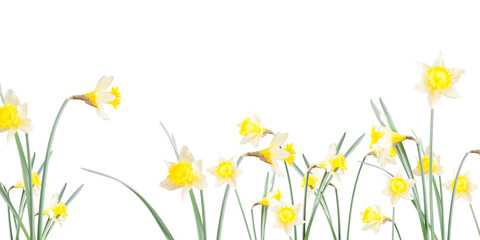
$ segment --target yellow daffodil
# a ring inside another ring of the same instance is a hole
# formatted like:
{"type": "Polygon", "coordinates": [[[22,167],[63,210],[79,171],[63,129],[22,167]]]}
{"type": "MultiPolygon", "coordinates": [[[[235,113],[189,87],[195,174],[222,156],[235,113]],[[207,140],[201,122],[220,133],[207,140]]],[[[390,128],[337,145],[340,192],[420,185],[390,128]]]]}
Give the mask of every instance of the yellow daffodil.
{"type": "Polygon", "coordinates": [[[300,203],[296,204],[292,206],[286,204],[282,202],[278,202],[271,205],[270,210],[273,215],[275,219],[274,228],[283,228],[284,232],[290,237],[292,230],[295,225],[300,225],[306,222],[301,219],[300,209],[302,204],[300,203]]]}
{"type": "MultiPolygon", "coordinates": [[[[310,170],[310,172],[308,180],[308,188],[309,186],[308,192],[308,196],[309,196],[315,192],[318,188],[320,186],[316,186],[320,183],[321,177],[320,171],[318,168],[314,168],[310,170]]],[[[301,187],[304,188],[305,188],[306,176],[305,174],[303,177],[303,181],[301,187]]]]}
{"type": "Polygon", "coordinates": [[[393,148],[395,144],[407,139],[407,136],[394,132],[388,127],[380,126],[382,127],[372,127],[371,132],[371,143],[370,148],[371,150],[375,144],[375,148],[374,152],[376,153],[377,160],[383,168],[387,163],[391,163],[394,161],[393,157],[395,157],[397,153],[393,148]]]}
{"type": "Polygon", "coordinates": [[[340,175],[342,175],[347,168],[346,164],[346,160],[342,154],[336,154],[336,144],[332,143],[329,148],[325,160],[316,165],[316,167],[325,169],[331,173],[336,179],[340,181],[341,180],[339,176],[340,175]]]}
{"type": "Polygon", "coordinates": [[[43,215],[46,215],[60,226],[62,226],[61,222],[65,220],[66,217],[68,217],[66,205],[62,202],[59,202],[58,197],[58,193],[55,193],[52,197],[49,207],[43,211],[43,215]]]}
{"type": "MultiPolygon", "coordinates": [[[[455,192],[455,200],[459,199],[461,197],[465,200],[470,203],[472,202],[471,192],[475,191],[477,188],[479,186],[471,182],[471,173],[472,172],[468,171],[463,175],[458,176],[457,184],[455,192]]],[[[443,183],[443,186],[449,190],[451,193],[453,190],[455,178],[455,174],[452,180],[452,181],[447,182],[443,183]]]]}
{"type": "Polygon", "coordinates": [[[407,179],[403,178],[399,170],[396,175],[394,177],[386,176],[386,187],[383,191],[384,194],[390,197],[392,205],[395,206],[399,199],[402,198],[408,200],[412,200],[413,198],[410,192],[411,187],[416,183],[416,180],[412,179],[407,179]]]}
{"type": "Polygon", "coordinates": [[[7,138],[7,143],[11,138],[19,129],[26,133],[30,132],[33,128],[31,121],[31,119],[27,117],[28,109],[27,103],[21,104],[19,100],[15,94],[11,89],[8,89],[5,95],[4,104],[0,109],[0,132],[8,131],[7,138]]]}
{"type": "Polygon", "coordinates": [[[240,144],[244,144],[251,143],[255,148],[258,147],[259,142],[261,138],[261,137],[265,136],[267,130],[264,126],[260,119],[257,115],[254,115],[253,121],[250,117],[245,118],[242,123],[238,124],[239,129],[240,128],[239,132],[241,136],[243,136],[242,140],[241,140],[240,144]]]}
{"type": "MultiPolygon", "coordinates": [[[[443,175],[443,168],[440,164],[440,156],[435,155],[435,153],[432,153],[433,158],[432,163],[432,174],[437,174],[435,175],[439,176],[443,175]]],[[[425,151],[424,157],[422,158],[422,162],[423,166],[424,176],[428,178],[429,177],[430,151],[430,147],[427,147],[425,151]]],[[[415,169],[413,171],[414,175],[419,176],[421,176],[421,170],[420,161],[417,161],[417,165],[415,169]]]]}
{"type": "Polygon", "coordinates": [[[267,194],[263,199],[255,204],[256,205],[262,205],[268,207],[269,207],[271,202],[274,202],[281,201],[281,196],[282,198],[281,192],[278,190],[274,191],[272,191],[267,194]]]}
{"type": "Polygon", "coordinates": [[[269,147],[260,151],[259,151],[264,158],[263,160],[270,164],[271,167],[273,172],[280,176],[283,176],[283,174],[280,170],[278,166],[277,160],[282,160],[286,159],[291,156],[290,152],[284,149],[281,149],[280,146],[282,146],[286,140],[289,134],[285,133],[277,133],[272,140],[272,141],[269,147]]]}
{"type": "Polygon", "coordinates": [[[465,73],[465,70],[461,69],[453,68],[445,68],[441,52],[438,57],[431,66],[424,63],[418,63],[419,70],[421,75],[422,79],[415,87],[420,92],[428,94],[428,102],[430,107],[433,108],[438,101],[442,95],[452,98],[458,98],[459,95],[454,85],[460,79],[461,75],[465,73]]]}
{"type": "MultiPolygon", "coordinates": [[[[112,87],[110,91],[106,91],[111,84],[113,80],[113,76],[105,76],[105,75],[100,78],[94,91],[88,93],[84,95],[88,98],[88,102],[86,99],[82,99],[86,101],[86,103],[91,105],[95,107],[98,115],[105,120],[109,119],[107,115],[105,114],[104,109],[102,104],[108,104],[112,105],[116,110],[119,105],[121,95],[118,91],[118,87],[112,87]]],[[[78,98],[76,99],[80,99],[82,98],[78,98]]]]}
{"type": "MultiPolygon", "coordinates": [[[[35,195],[37,195],[36,190],[37,192],[40,188],[40,187],[42,184],[38,175],[34,172],[32,172],[32,189],[35,195]]],[[[12,187],[16,188],[24,188],[24,185],[23,180],[20,180],[20,181],[12,187]]]]}
{"type": "Polygon", "coordinates": [[[290,156],[288,158],[284,159],[282,160],[286,162],[291,166],[292,166],[292,164],[295,160],[295,156],[296,152],[294,148],[293,147],[293,143],[289,144],[286,144],[285,148],[282,148],[285,150],[289,152],[290,154],[290,156]]]}
{"type": "Polygon", "coordinates": [[[183,146],[180,152],[179,158],[177,163],[166,162],[169,168],[167,178],[160,183],[160,186],[168,190],[174,190],[183,187],[182,198],[190,191],[193,186],[194,186],[201,190],[205,189],[207,186],[206,176],[202,174],[202,160],[195,161],[194,157],[186,146],[183,146]]]}
{"type": "Polygon", "coordinates": [[[236,163],[233,158],[231,158],[227,160],[221,156],[219,156],[219,162],[217,166],[212,167],[206,170],[209,172],[214,176],[217,178],[215,186],[220,186],[224,184],[226,182],[231,186],[236,189],[236,178],[242,174],[242,170],[238,169],[237,168],[236,163]]]}
{"type": "MultiPolygon", "coordinates": [[[[397,156],[397,154],[394,147],[392,147],[391,150],[387,156],[383,159],[377,157],[377,161],[383,169],[384,168],[385,168],[387,164],[397,165],[397,161],[393,158],[397,156]]],[[[376,149],[374,150],[375,156],[379,156],[380,152],[376,149]]]]}
{"type": "Polygon", "coordinates": [[[363,223],[365,223],[363,230],[372,230],[376,233],[378,233],[381,226],[386,220],[386,216],[384,215],[379,207],[380,206],[375,205],[373,208],[370,206],[366,208],[362,213],[361,211],[362,219],[363,223]]]}

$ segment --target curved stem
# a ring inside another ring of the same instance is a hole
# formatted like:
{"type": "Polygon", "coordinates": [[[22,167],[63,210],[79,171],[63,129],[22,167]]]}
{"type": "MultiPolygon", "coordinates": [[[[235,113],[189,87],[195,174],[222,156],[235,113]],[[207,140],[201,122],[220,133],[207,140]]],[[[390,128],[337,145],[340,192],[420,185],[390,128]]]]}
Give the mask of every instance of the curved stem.
{"type": "MultiPolygon", "coordinates": [[[[287,164],[284,160],[284,164],[286,171],[289,187],[291,200],[293,206],[295,204],[294,202],[292,186],[290,177],[289,172],[287,165],[287,164]]],[[[297,229],[295,224],[294,226],[294,236],[295,240],[297,240],[297,229]]]]}
{"type": "Polygon", "coordinates": [[[304,223],[302,229],[302,239],[305,239],[306,229],[306,215],[307,201],[308,183],[310,171],[307,170],[306,174],[305,185],[304,196],[304,200],[303,207],[304,205],[303,217],[304,223]]]}
{"type": "Polygon", "coordinates": [[[430,142],[429,146],[430,146],[429,167],[429,189],[430,209],[430,221],[431,229],[430,227],[431,233],[431,240],[434,240],[435,231],[434,230],[434,225],[433,202],[433,178],[432,174],[433,156],[433,130],[434,114],[434,110],[432,107],[431,111],[430,124],[430,142]]]}
{"type": "Polygon", "coordinates": [[[472,205],[473,204],[469,204],[471,212],[472,212],[472,215],[474,219],[478,233],[479,233],[479,237],[480,235],[480,229],[478,224],[477,219],[474,212],[472,205]]]}
{"type": "Polygon", "coordinates": [[[347,228],[347,240],[349,239],[350,230],[351,218],[352,209],[354,200],[355,194],[356,189],[359,178],[362,168],[367,156],[365,156],[362,161],[358,171],[357,174],[353,189],[351,199],[349,211],[348,221],[347,228]]]}
{"type": "Polygon", "coordinates": [[[238,192],[235,188],[235,192],[238,203],[242,214],[245,225],[249,236],[249,239],[252,240],[251,234],[250,231],[247,220],[245,216],[245,215],[239,196],[238,192]]]}
{"type": "Polygon", "coordinates": [[[460,172],[465,161],[469,153],[468,151],[464,156],[460,164],[455,177],[454,184],[452,191],[451,203],[450,204],[449,218],[447,236],[447,240],[450,240],[451,232],[452,219],[454,204],[456,188],[457,188],[457,183],[460,172]]]}
{"type": "MultiPolygon", "coordinates": [[[[422,156],[421,153],[420,145],[417,142],[417,149],[419,160],[419,164],[420,168],[422,185],[423,190],[424,206],[425,216],[424,218],[425,226],[428,226],[428,220],[427,216],[428,216],[427,202],[426,189],[424,173],[422,156]]],[[[428,236],[428,230],[427,232],[427,236],[423,236],[425,240],[428,236]]]]}
{"type": "Polygon", "coordinates": [[[251,210],[252,226],[255,240],[257,240],[256,228],[255,225],[254,216],[253,207],[251,210]]]}

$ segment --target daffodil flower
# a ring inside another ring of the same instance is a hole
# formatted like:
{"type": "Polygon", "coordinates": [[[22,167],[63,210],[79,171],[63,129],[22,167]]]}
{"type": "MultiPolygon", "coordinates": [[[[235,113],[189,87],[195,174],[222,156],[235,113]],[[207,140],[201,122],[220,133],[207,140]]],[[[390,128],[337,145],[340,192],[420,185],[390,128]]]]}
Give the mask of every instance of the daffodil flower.
{"type": "Polygon", "coordinates": [[[223,157],[219,155],[219,162],[217,166],[212,167],[206,170],[209,172],[214,176],[217,178],[215,186],[220,186],[224,184],[225,182],[227,183],[234,188],[236,188],[236,178],[242,174],[242,170],[238,169],[234,160],[234,158],[231,158],[227,160],[223,157]]]}
{"type": "Polygon", "coordinates": [[[167,178],[160,183],[160,186],[168,190],[173,190],[178,189],[183,187],[182,198],[191,190],[193,186],[201,190],[205,189],[207,186],[206,176],[202,174],[202,160],[195,161],[194,157],[186,146],[183,146],[180,152],[179,158],[177,163],[167,162],[169,168],[167,178]]]}
{"type": "Polygon", "coordinates": [[[423,93],[427,93],[429,97],[427,97],[430,108],[434,108],[435,105],[438,101],[442,95],[452,98],[458,98],[459,95],[454,85],[457,83],[461,76],[461,75],[465,73],[465,70],[456,68],[445,68],[443,60],[441,52],[431,66],[424,63],[419,62],[418,65],[420,73],[422,79],[419,83],[414,86],[419,91],[423,93]]]}
{"type": "Polygon", "coordinates": [[[287,158],[286,158],[282,160],[286,162],[291,166],[292,166],[292,164],[295,160],[295,156],[296,152],[294,148],[293,147],[293,143],[289,143],[291,144],[286,144],[285,148],[282,148],[285,150],[289,152],[290,154],[291,155],[287,158]]]}
{"type": "MultiPolygon", "coordinates": [[[[310,172],[308,180],[308,196],[309,196],[315,192],[318,188],[317,183],[321,183],[320,182],[321,177],[320,170],[316,168],[314,168],[310,170],[310,172]]],[[[301,187],[304,188],[305,188],[306,179],[306,175],[303,176],[303,181],[301,187]]]]}
{"type": "Polygon", "coordinates": [[[272,141],[269,147],[260,151],[261,155],[265,159],[261,159],[264,161],[270,164],[271,167],[273,172],[280,176],[283,176],[283,174],[280,170],[278,165],[277,160],[282,160],[286,159],[291,156],[291,153],[285,150],[280,148],[284,143],[289,135],[286,133],[277,133],[272,140],[272,141]]]}
{"type": "Polygon", "coordinates": [[[46,215],[60,226],[62,226],[61,222],[65,220],[66,217],[68,217],[66,205],[58,200],[58,193],[55,193],[52,197],[49,207],[43,211],[43,215],[46,215]]]}
{"type": "Polygon", "coordinates": [[[8,131],[7,138],[7,142],[9,142],[11,138],[19,129],[26,133],[30,132],[33,128],[31,121],[31,119],[27,117],[28,109],[27,103],[21,104],[19,100],[15,94],[11,89],[8,89],[5,95],[4,104],[0,109],[0,132],[8,131]]]}
{"type": "MultiPolygon", "coordinates": [[[[472,202],[471,192],[475,191],[477,188],[479,186],[471,182],[471,171],[467,171],[464,175],[461,175],[458,177],[457,184],[455,191],[455,200],[459,199],[461,197],[465,200],[470,203],[472,202]]],[[[453,189],[455,181],[456,175],[454,175],[452,181],[447,182],[443,183],[443,186],[451,192],[453,192],[453,189]]]]}
{"type": "Polygon", "coordinates": [[[277,201],[281,201],[281,196],[282,198],[281,192],[278,190],[274,191],[272,191],[268,193],[267,194],[263,199],[255,204],[253,205],[262,205],[268,207],[270,207],[271,202],[272,203],[276,203],[277,201]]]}
{"type": "Polygon", "coordinates": [[[270,210],[275,219],[274,228],[283,228],[286,235],[290,236],[293,228],[296,225],[300,225],[306,223],[301,218],[300,209],[302,204],[298,203],[292,206],[288,205],[283,202],[277,202],[271,205],[270,210]]]}
{"type": "Polygon", "coordinates": [[[410,190],[412,187],[416,182],[416,180],[412,179],[408,179],[403,178],[399,170],[396,175],[394,177],[386,176],[386,188],[382,191],[385,195],[389,196],[391,200],[392,206],[395,206],[399,199],[402,198],[408,200],[412,200],[413,196],[411,195],[410,190]]]}
{"type": "Polygon", "coordinates": [[[393,147],[396,144],[408,138],[407,136],[394,132],[388,127],[380,126],[382,127],[372,127],[371,132],[371,143],[370,148],[371,150],[375,144],[375,149],[374,151],[376,155],[377,160],[382,167],[386,166],[387,163],[393,163],[394,159],[393,158],[397,154],[393,147]]]}
{"type": "Polygon", "coordinates": [[[260,119],[257,115],[254,115],[253,121],[250,117],[245,118],[238,126],[240,128],[239,132],[242,137],[243,135],[242,141],[241,139],[240,144],[246,144],[251,143],[255,148],[258,147],[260,139],[268,133],[272,133],[270,131],[266,129],[260,119]]]}
{"type": "Polygon", "coordinates": [[[113,80],[113,76],[107,76],[103,75],[99,80],[94,91],[88,93],[83,95],[76,95],[69,98],[70,99],[75,99],[82,100],[86,103],[96,108],[97,113],[102,119],[107,120],[109,119],[105,112],[102,104],[108,104],[112,105],[116,110],[120,103],[120,99],[121,95],[118,91],[118,87],[112,87],[110,91],[107,91],[113,80]]]}
{"type": "MultiPolygon", "coordinates": [[[[32,189],[35,195],[37,195],[37,193],[36,193],[40,188],[42,184],[38,175],[34,172],[32,172],[32,189]]],[[[20,181],[12,187],[16,188],[24,188],[24,184],[23,180],[20,180],[20,181]]]]}
{"type": "MultiPolygon", "coordinates": [[[[435,175],[440,176],[444,174],[443,168],[440,164],[440,156],[435,155],[435,153],[432,153],[432,158],[433,156],[432,163],[432,174],[437,174],[435,175]]],[[[430,147],[427,146],[424,156],[422,159],[423,169],[424,176],[429,177],[430,151],[430,147]]],[[[415,169],[413,170],[413,174],[417,176],[421,176],[421,174],[420,161],[417,161],[417,165],[415,169]]]]}
{"type": "Polygon", "coordinates": [[[381,226],[386,220],[387,219],[385,215],[384,216],[379,206],[375,205],[374,206],[373,208],[370,206],[366,208],[363,212],[361,212],[363,224],[364,222],[365,224],[362,230],[372,230],[376,233],[378,233],[381,226]]]}
{"type": "Polygon", "coordinates": [[[347,168],[346,164],[346,160],[342,154],[336,154],[336,144],[332,143],[329,148],[325,160],[316,165],[316,167],[325,169],[331,173],[336,179],[340,181],[341,180],[339,176],[340,175],[344,174],[344,172],[347,168]]]}

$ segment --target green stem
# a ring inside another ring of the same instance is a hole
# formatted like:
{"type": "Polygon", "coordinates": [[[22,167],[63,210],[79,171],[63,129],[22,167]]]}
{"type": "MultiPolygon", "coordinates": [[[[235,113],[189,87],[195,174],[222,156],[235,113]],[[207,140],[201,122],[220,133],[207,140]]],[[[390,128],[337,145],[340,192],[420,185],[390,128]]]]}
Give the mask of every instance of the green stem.
{"type": "MultiPolygon", "coordinates": [[[[66,106],[69,101],[69,99],[65,99],[58,112],[51,130],[46,152],[42,177],[42,184],[39,202],[39,208],[38,208],[40,213],[43,212],[45,193],[45,192],[47,185],[47,179],[50,155],[53,142],[56,130],[61,116],[66,106]]],[[[38,240],[41,240],[42,235],[43,223],[43,218],[40,216],[38,219],[38,240]]],[[[32,239],[34,239],[34,235],[32,235],[32,239]]]]}
{"type": "MultiPolygon", "coordinates": [[[[304,209],[303,214],[303,219],[305,223],[306,223],[306,215],[307,201],[308,183],[310,171],[307,170],[306,175],[305,184],[304,197],[304,201],[303,205],[304,209]]],[[[306,224],[304,224],[303,223],[302,232],[302,239],[305,239],[306,229],[306,224]]]]}
{"type": "Polygon", "coordinates": [[[395,222],[395,207],[393,207],[392,210],[392,240],[394,240],[394,236],[395,222]]]}
{"type": "Polygon", "coordinates": [[[22,169],[22,172],[24,184],[24,188],[26,195],[28,212],[30,231],[30,235],[32,239],[33,240],[35,240],[35,218],[34,220],[35,210],[33,204],[32,180],[32,178],[31,180],[32,174],[29,170],[27,161],[24,152],[22,144],[19,137],[18,132],[14,134],[15,138],[15,139],[22,169]]]}
{"type": "Polygon", "coordinates": [[[454,184],[452,191],[451,201],[450,205],[449,218],[447,236],[447,240],[450,240],[451,233],[451,229],[453,213],[454,204],[456,188],[457,188],[457,184],[458,178],[460,174],[462,167],[467,157],[470,152],[467,152],[464,156],[460,164],[455,177],[454,184]]]}
{"type": "Polygon", "coordinates": [[[402,240],[400,233],[396,224],[394,222],[393,226],[394,225],[398,236],[400,240],[402,240]]]}
{"type": "Polygon", "coordinates": [[[190,189],[189,193],[192,204],[193,209],[195,217],[197,229],[198,236],[199,240],[205,240],[205,235],[203,231],[202,221],[195,196],[192,189],[191,191],[190,189]]]}
{"type": "Polygon", "coordinates": [[[480,237],[480,230],[478,222],[473,209],[472,204],[469,204],[471,212],[472,212],[472,215],[474,219],[476,225],[477,231],[480,237]]]}
{"type": "Polygon", "coordinates": [[[346,239],[348,240],[350,235],[351,216],[353,205],[355,194],[355,190],[356,192],[357,185],[362,168],[367,156],[365,156],[362,161],[358,171],[357,174],[353,189],[351,199],[349,211],[348,221],[347,228],[347,237],[346,239]]]}
{"type": "Polygon", "coordinates": [[[445,227],[444,210],[443,192],[442,184],[442,180],[441,176],[438,176],[439,182],[438,187],[439,185],[440,198],[440,202],[441,208],[440,206],[441,212],[440,221],[441,233],[442,239],[445,239],[445,227]]]}
{"type": "Polygon", "coordinates": [[[239,195],[236,189],[235,188],[235,192],[238,203],[242,214],[245,225],[249,236],[249,239],[252,240],[251,234],[250,231],[247,220],[245,216],[245,215],[240,199],[239,195]]]}
{"type": "MultiPolygon", "coordinates": [[[[424,218],[425,226],[428,226],[428,220],[427,215],[428,217],[427,200],[426,191],[427,191],[425,183],[424,171],[423,166],[423,160],[421,152],[420,146],[417,142],[417,149],[419,160],[419,164],[420,168],[422,185],[424,202],[424,208],[425,216],[424,218]]],[[[426,239],[429,237],[424,235],[424,239],[426,239]]],[[[428,236],[428,231],[426,233],[428,236]]]]}
{"type": "Polygon", "coordinates": [[[339,202],[338,191],[336,187],[334,185],[336,199],[337,209],[337,216],[338,220],[337,218],[338,224],[338,239],[341,240],[341,220],[340,209],[339,202]]]}
{"type": "MultiPolygon", "coordinates": [[[[289,172],[287,165],[287,164],[284,160],[284,164],[286,171],[289,187],[291,200],[292,205],[296,204],[294,202],[294,200],[292,186],[290,177],[289,172]]],[[[294,236],[295,240],[297,240],[297,229],[295,224],[294,226],[294,236]]]]}
{"type": "MultiPolygon", "coordinates": [[[[11,218],[10,209],[7,208],[8,221],[9,227],[10,239],[13,240],[13,234],[12,229],[11,218]]],[[[3,186],[2,186],[5,192],[7,192],[8,199],[9,198],[10,198],[6,188],[3,186]]]]}
{"type": "Polygon", "coordinates": [[[204,199],[203,190],[200,190],[201,201],[202,209],[203,228],[205,239],[207,239],[206,223],[205,206],[204,199]]]}
{"type": "Polygon", "coordinates": [[[431,111],[430,124],[430,142],[429,146],[430,146],[429,167],[429,189],[430,209],[430,221],[431,229],[430,227],[431,233],[431,240],[434,240],[434,233],[435,233],[434,229],[434,225],[433,202],[433,178],[432,174],[433,162],[433,130],[434,114],[434,110],[432,107],[431,111]]]}
{"type": "Polygon", "coordinates": [[[29,136],[27,132],[25,135],[26,146],[27,150],[27,156],[29,171],[31,172],[33,168],[32,160],[30,152],[30,149],[29,136]]]}
{"type": "Polygon", "coordinates": [[[252,226],[255,240],[257,240],[257,236],[255,224],[254,217],[253,207],[251,210],[252,226]]]}

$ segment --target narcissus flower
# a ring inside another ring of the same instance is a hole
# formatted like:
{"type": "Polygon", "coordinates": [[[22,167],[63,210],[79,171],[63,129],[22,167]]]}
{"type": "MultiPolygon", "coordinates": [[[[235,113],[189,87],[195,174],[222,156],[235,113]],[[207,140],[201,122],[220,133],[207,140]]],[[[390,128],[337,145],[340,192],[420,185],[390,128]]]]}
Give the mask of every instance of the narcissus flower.
{"type": "Polygon", "coordinates": [[[104,109],[102,104],[108,104],[112,105],[116,110],[119,105],[121,95],[118,91],[118,87],[112,87],[110,91],[106,91],[111,84],[113,80],[113,76],[105,76],[105,75],[100,78],[94,91],[88,93],[83,95],[77,96],[72,96],[73,99],[77,99],[84,100],[88,104],[96,108],[97,113],[102,119],[107,120],[110,118],[105,114],[104,109]]]}
{"type": "MultiPolygon", "coordinates": [[[[455,191],[455,200],[459,199],[461,197],[465,200],[470,203],[472,202],[471,192],[475,191],[477,188],[479,186],[471,182],[471,173],[472,172],[468,171],[463,175],[458,176],[457,185],[455,191]]],[[[443,183],[443,186],[452,192],[453,190],[455,179],[455,174],[452,181],[443,183]]]]}
{"type": "Polygon", "coordinates": [[[261,137],[265,136],[266,132],[268,131],[264,126],[260,119],[257,115],[254,115],[253,121],[250,117],[245,118],[242,123],[238,124],[240,128],[239,132],[241,136],[244,136],[241,141],[240,143],[243,144],[251,143],[255,148],[258,147],[259,142],[261,138],[261,137]]]}
{"type": "Polygon", "coordinates": [[[300,209],[302,204],[300,203],[290,206],[282,202],[278,202],[271,205],[270,210],[274,216],[275,220],[274,227],[277,228],[283,228],[284,232],[289,236],[290,236],[294,225],[302,225],[305,221],[302,220],[300,216],[300,209]]]}
{"type": "MultiPolygon", "coordinates": [[[[309,196],[315,192],[318,188],[317,183],[320,183],[321,176],[319,170],[320,169],[314,168],[310,170],[310,172],[308,180],[308,188],[309,186],[308,192],[308,196],[309,196]]],[[[303,176],[303,181],[301,187],[304,188],[305,188],[306,179],[306,175],[303,176]]]]}
{"type": "Polygon", "coordinates": [[[392,149],[394,145],[408,138],[407,136],[394,132],[388,127],[380,126],[382,127],[372,127],[371,132],[371,143],[370,148],[371,150],[375,144],[375,148],[374,152],[376,153],[377,160],[383,168],[387,163],[393,162],[391,158],[397,155],[394,149],[392,149]]]}
{"type": "Polygon", "coordinates": [[[281,149],[280,146],[282,146],[286,140],[289,134],[285,133],[277,133],[272,140],[272,141],[269,147],[260,151],[259,151],[264,157],[267,163],[269,163],[271,167],[273,172],[277,173],[279,176],[283,176],[283,174],[280,170],[278,166],[277,160],[282,160],[286,159],[291,156],[290,152],[284,149],[281,149]]]}
{"type": "Polygon", "coordinates": [[[292,166],[292,164],[295,160],[295,156],[296,152],[294,148],[293,147],[293,143],[289,144],[286,144],[286,147],[284,148],[282,148],[290,153],[290,156],[288,158],[284,159],[282,160],[286,162],[291,166],[292,166]]]}
{"type": "Polygon", "coordinates": [[[31,119],[27,117],[28,107],[27,103],[21,104],[19,100],[15,94],[11,89],[8,89],[5,95],[4,104],[0,109],[0,132],[8,131],[7,138],[7,143],[11,138],[19,129],[26,133],[30,132],[33,128],[31,121],[31,119]]]}
{"type": "Polygon", "coordinates": [[[461,75],[465,73],[465,70],[456,68],[445,68],[443,60],[441,52],[431,66],[424,63],[418,63],[419,70],[421,75],[422,79],[415,87],[420,92],[428,94],[428,102],[430,107],[433,108],[438,101],[442,95],[452,98],[458,98],[459,95],[454,85],[460,79],[461,75]]]}
{"type": "Polygon", "coordinates": [[[342,154],[336,154],[336,144],[332,143],[329,148],[325,160],[316,165],[316,167],[325,169],[331,173],[336,179],[340,181],[341,180],[339,176],[340,175],[342,175],[347,168],[346,164],[346,160],[342,154]]]}
{"type": "Polygon", "coordinates": [[[55,193],[52,197],[50,204],[48,208],[44,210],[43,215],[47,215],[50,219],[54,220],[59,226],[61,226],[61,222],[64,221],[66,217],[68,217],[66,205],[62,202],[59,202],[58,197],[58,193],[55,193]]]}
{"type": "Polygon", "coordinates": [[[390,197],[392,205],[395,206],[399,199],[402,198],[408,200],[409,200],[413,199],[412,194],[411,196],[410,190],[412,187],[416,182],[416,180],[412,179],[408,179],[403,178],[399,170],[396,175],[394,177],[386,176],[386,187],[383,191],[384,194],[390,197]]]}
{"type": "MultiPolygon", "coordinates": [[[[443,168],[440,164],[440,156],[435,155],[435,153],[432,153],[432,158],[433,156],[432,163],[432,174],[437,174],[435,175],[439,176],[443,175],[443,168]]],[[[429,177],[430,151],[430,147],[427,147],[425,151],[424,157],[422,158],[423,172],[425,177],[429,177]]],[[[420,161],[417,161],[417,165],[416,167],[413,171],[414,175],[419,176],[421,176],[421,170],[420,161]]]]}
{"type": "Polygon", "coordinates": [[[190,191],[193,186],[197,187],[200,191],[207,187],[206,175],[202,175],[202,160],[195,161],[194,157],[186,146],[183,146],[180,152],[179,158],[177,163],[167,162],[169,168],[167,178],[160,183],[160,186],[168,190],[174,190],[183,187],[182,198],[190,191]]]}
{"type": "MultiPolygon", "coordinates": [[[[40,187],[42,184],[38,175],[34,172],[32,172],[32,189],[36,196],[36,190],[37,192],[40,188],[40,187]]],[[[16,188],[24,188],[24,185],[23,180],[20,180],[20,181],[12,187],[16,188]]]]}
{"type": "Polygon", "coordinates": [[[381,226],[386,220],[386,216],[384,215],[383,214],[379,207],[380,206],[375,205],[373,208],[370,206],[366,208],[362,213],[361,211],[362,219],[363,223],[365,223],[363,230],[372,230],[376,233],[378,233],[381,226]]]}
{"type": "Polygon", "coordinates": [[[231,186],[236,189],[236,178],[241,175],[242,171],[243,170],[237,169],[236,163],[233,158],[231,158],[227,160],[221,156],[219,156],[219,162],[217,166],[212,167],[206,170],[209,172],[214,176],[217,178],[215,186],[220,186],[224,184],[226,182],[231,186]]]}
{"type": "Polygon", "coordinates": [[[262,205],[268,207],[269,207],[271,202],[274,202],[281,201],[281,196],[282,198],[281,192],[278,190],[274,191],[272,191],[267,194],[261,201],[258,202],[253,206],[258,205],[262,205]]]}

